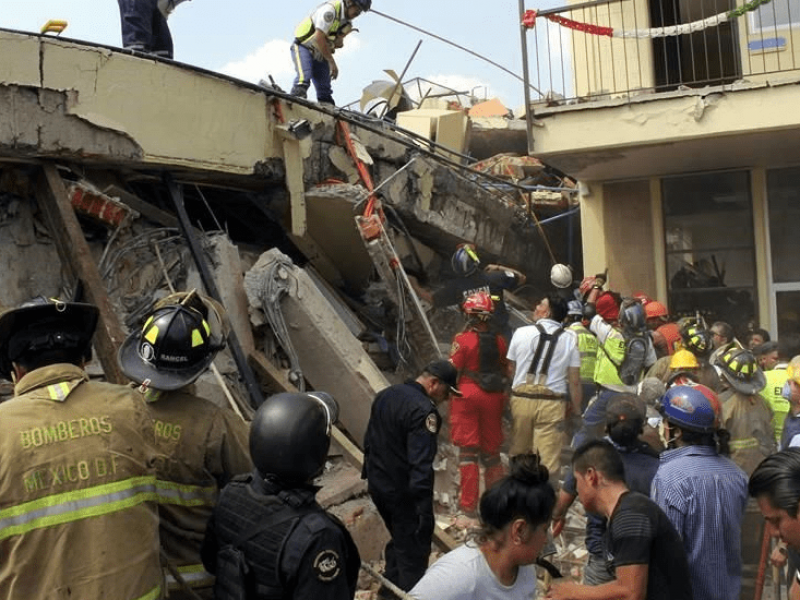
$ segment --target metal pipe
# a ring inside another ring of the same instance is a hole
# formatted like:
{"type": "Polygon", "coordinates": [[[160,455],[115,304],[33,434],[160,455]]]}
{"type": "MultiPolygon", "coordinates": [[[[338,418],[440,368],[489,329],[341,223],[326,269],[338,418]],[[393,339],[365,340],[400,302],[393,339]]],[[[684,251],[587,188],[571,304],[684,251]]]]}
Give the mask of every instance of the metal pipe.
{"type": "Polygon", "coordinates": [[[524,0],[519,0],[519,22],[521,41],[525,108],[526,126],[527,150],[528,155],[532,155],[534,151],[533,126],[533,116],[531,113],[530,90],[527,40],[527,28],[522,24],[525,11],[525,5],[524,0]]]}
{"type": "MultiPolygon", "coordinates": [[[[204,286],[211,297],[221,303],[221,298],[216,283],[202,254],[202,249],[194,233],[185,207],[182,187],[176,183],[171,173],[167,172],[163,176],[176,209],[179,225],[201,277],[204,286]]],[[[228,336],[228,343],[242,379],[250,396],[251,405],[256,409],[263,403],[264,399],[259,385],[238,340],[235,331],[231,329],[228,336]]]]}
{"type": "Polygon", "coordinates": [[[406,73],[415,57],[422,42],[420,39],[405,66],[400,76],[397,78],[396,83],[391,93],[387,99],[386,104],[379,117],[379,118],[383,118],[390,108],[392,98],[399,88],[401,87],[403,78],[405,77],[406,73]]]}

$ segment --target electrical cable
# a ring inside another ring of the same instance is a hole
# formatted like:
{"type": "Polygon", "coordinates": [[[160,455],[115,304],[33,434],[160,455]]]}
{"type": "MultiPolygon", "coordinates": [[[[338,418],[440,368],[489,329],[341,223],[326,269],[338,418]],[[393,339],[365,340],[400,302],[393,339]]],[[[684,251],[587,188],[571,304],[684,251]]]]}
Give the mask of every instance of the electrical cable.
{"type": "MultiPolygon", "coordinates": [[[[465,52],[496,67],[524,83],[524,79],[512,71],[492,60],[474,51],[433,33],[411,24],[371,8],[370,12],[402,25],[452,46],[465,52]]],[[[546,96],[540,90],[531,84],[528,86],[542,96],[546,96]]]]}

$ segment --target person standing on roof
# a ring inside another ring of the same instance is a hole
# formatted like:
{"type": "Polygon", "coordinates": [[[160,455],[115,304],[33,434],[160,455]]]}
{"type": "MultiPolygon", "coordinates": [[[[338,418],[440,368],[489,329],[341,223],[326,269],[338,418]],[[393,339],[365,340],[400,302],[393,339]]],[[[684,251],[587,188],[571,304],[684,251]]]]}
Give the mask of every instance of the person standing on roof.
{"type": "Polygon", "coordinates": [[[153,429],[160,456],[157,466],[159,501],[160,533],[165,575],[170,597],[177,600],[212,597],[214,578],[203,569],[200,554],[201,541],[220,489],[237,474],[250,472],[252,468],[247,443],[248,428],[244,421],[227,409],[221,409],[211,402],[197,396],[191,384],[207,370],[217,353],[224,347],[228,327],[225,309],[212,299],[192,291],[175,293],[159,301],[145,317],[143,327],[128,336],[118,352],[118,362],[123,373],[136,383],[153,419],[153,429]]]}
{"type": "Polygon", "coordinates": [[[178,4],[185,0],[118,0],[121,20],[122,40],[124,48],[154,55],[159,57],[172,59],[174,51],[172,38],[167,22],[168,17],[178,4]]]}
{"type": "Polygon", "coordinates": [[[430,301],[436,309],[451,306],[460,306],[465,299],[476,292],[482,291],[489,294],[494,304],[494,314],[490,324],[492,330],[498,332],[510,341],[512,331],[509,322],[509,316],[504,299],[504,290],[514,289],[524,284],[527,278],[518,270],[498,264],[489,264],[482,268],[480,259],[473,244],[461,244],[451,258],[452,269],[457,277],[446,282],[443,287],[427,297],[423,292],[422,297],[430,301]]]}
{"type": "Polygon", "coordinates": [[[91,381],[82,366],[92,358],[91,342],[98,320],[98,308],[89,304],[40,298],[0,315],[0,375],[15,381],[14,398],[0,405],[3,433],[0,440],[0,596],[6,600],[43,600],[55,598],[137,600],[162,597],[155,495],[156,481],[153,466],[157,456],[150,417],[138,394],[126,386],[91,381]]]}
{"type": "Polygon", "coordinates": [[[702,384],[671,387],[660,401],[660,410],[663,416],[662,435],[668,449],[661,453],[659,467],[653,480],[651,496],[666,514],[682,538],[689,564],[691,584],[695,598],[705,600],[729,600],[740,595],[742,569],[741,544],[742,523],[747,502],[747,475],[728,458],[728,432],[719,429],[719,420],[715,409],[716,395],[702,384]]]}
{"type": "Polygon", "coordinates": [[[577,338],[574,332],[564,330],[562,323],[566,317],[567,307],[565,300],[556,294],[549,294],[541,299],[532,313],[534,325],[520,327],[514,332],[507,355],[514,372],[510,405],[513,419],[513,431],[509,454],[513,456],[534,451],[540,454],[542,463],[556,480],[560,476],[561,451],[565,441],[565,420],[571,414],[579,414],[581,406],[580,361],[577,338]]]}
{"type": "Polygon", "coordinates": [[[338,77],[338,67],[332,53],[341,46],[342,38],[352,30],[352,21],[363,12],[367,12],[371,7],[371,0],[331,0],[320,5],[296,27],[291,50],[296,75],[290,94],[306,99],[309,86],[313,81],[318,103],[334,105],[331,82],[338,77]]]}
{"type": "Polygon", "coordinates": [[[454,365],[446,360],[437,360],[428,364],[416,379],[393,385],[379,392],[373,402],[364,442],[364,461],[362,477],[367,479],[369,493],[391,536],[385,550],[386,563],[384,576],[404,591],[410,590],[423,575],[428,565],[434,528],[433,501],[434,472],[433,463],[437,450],[437,438],[441,425],[441,417],[436,405],[449,399],[451,395],[461,396],[457,386],[458,373],[454,365]]]}
{"type": "Polygon", "coordinates": [[[503,441],[502,418],[507,401],[511,373],[506,356],[507,347],[505,339],[498,334],[489,331],[488,321],[492,316],[494,304],[487,293],[479,292],[466,299],[461,308],[467,319],[465,330],[454,338],[451,348],[450,360],[459,372],[458,387],[463,396],[452,399],[450,406],[451,432],[452,443],[459,448],[460,492],[459,509],[470,519],[476,518],[479,496],[480,462],[484,467],[484,488],[488,489],[505,474],[499,452],[503,441]]]}
{"type": "Polygon", "coordinates": [[[332,428],[338,417],[338,404],[329,394],[322,392],[305,393],[281,393],[266,399],[256,412],[250,427],[249,447],[255,468],[250,474],[238,475],[222,491],[208,526],[202,549],[203,562],[208,570],[216,575],[214,600],[352,600],[355,594],[360,564],[359,552],[343,523],[322,509],[314,497],[320,489],[311,483],[323,470],[327,459],[332,428]]]}

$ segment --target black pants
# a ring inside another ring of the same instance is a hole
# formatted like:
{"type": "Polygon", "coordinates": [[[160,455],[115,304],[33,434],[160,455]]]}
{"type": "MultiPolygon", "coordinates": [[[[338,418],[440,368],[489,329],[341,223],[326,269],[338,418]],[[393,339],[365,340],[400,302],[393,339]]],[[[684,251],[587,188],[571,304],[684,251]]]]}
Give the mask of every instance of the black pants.
{"type": "Polygon", "coordinates": [[[385,550],[385,559],[386,563],[384,575],[387,579],[405,591],[411,590],[424,574],[428,566],[433,532],[432,526],[417,534],[419,523],[413,500],[401,495],[384,495],[370,488],[370,495],[391,536],[385,550]]]}
{"type": "Polygon", "coordinates": [[[158,8],[157,0],[118,0],[120,10],[123,47],[157,55],[167,58],[173,58],[173,43],[167,21],[158,8]]]}

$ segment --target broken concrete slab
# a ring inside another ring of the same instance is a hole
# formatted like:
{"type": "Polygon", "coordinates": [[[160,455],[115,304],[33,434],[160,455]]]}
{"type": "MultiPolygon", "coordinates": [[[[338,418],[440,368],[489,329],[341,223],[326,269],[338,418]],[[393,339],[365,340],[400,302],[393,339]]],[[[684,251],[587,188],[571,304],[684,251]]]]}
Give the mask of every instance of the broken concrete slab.
{"type": "Polygon", "coordinates": [[[298,352],[299,365],[303,376],[316,389],[331,393],[340,403],[340,422],[355,440],[362,440],[369,417],[372,400],[377,392],[388,386],[386,379],[364,350],[359,340],[351,333],[310,277],[279,250],[271,249],[263,254],[245,275],[244,284],[251,310],[251,319],[256,327],[267,322],[261,306],[270,278],[279,277],[285,285],[286,294],[281,294],[278,308],[283,317],[291,344],[298,352]]]}

